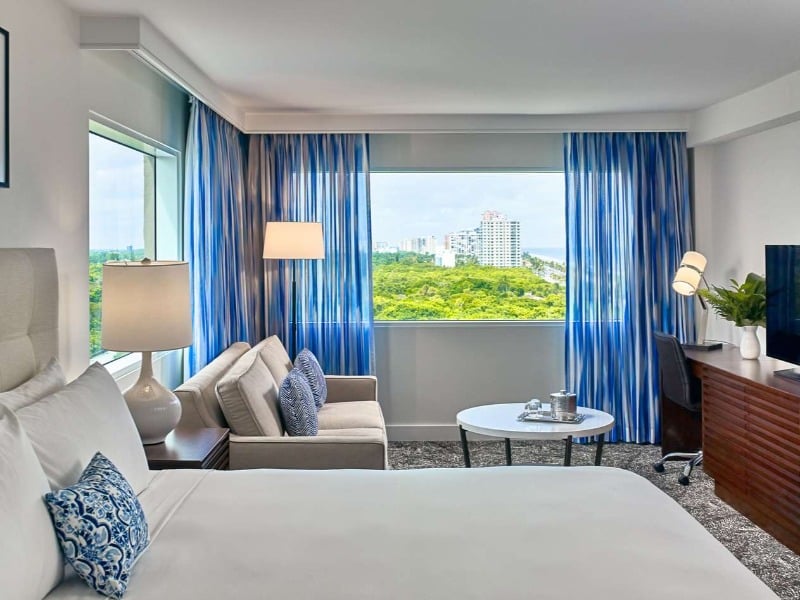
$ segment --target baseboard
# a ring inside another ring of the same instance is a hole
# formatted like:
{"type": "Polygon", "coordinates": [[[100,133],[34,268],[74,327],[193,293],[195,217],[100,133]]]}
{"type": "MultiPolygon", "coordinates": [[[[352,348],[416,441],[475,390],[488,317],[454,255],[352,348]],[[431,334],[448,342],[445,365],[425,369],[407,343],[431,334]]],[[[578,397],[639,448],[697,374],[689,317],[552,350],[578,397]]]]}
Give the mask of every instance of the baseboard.
{"type": "MultiPolygon", "coordinates": [[[[387,424],[387,433],[389,441],[456,441],[460,440],[457,424],[453,423],[451,424],[387,424]]],[[[470,433],[469,440],[489,440],[494,438],[470,433]]]]}

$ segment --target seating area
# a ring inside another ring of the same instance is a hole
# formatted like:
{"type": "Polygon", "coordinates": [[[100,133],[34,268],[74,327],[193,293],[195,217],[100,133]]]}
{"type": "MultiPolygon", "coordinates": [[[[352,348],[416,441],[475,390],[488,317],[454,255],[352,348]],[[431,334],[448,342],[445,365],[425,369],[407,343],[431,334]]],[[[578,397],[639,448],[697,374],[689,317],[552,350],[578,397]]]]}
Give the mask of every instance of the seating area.
{"type": "Polygon", "coordinates": [[[254,347],[242,342],[233,344],[214,360],[174,391],[182,403],[181,427],[230,427],[230,469],[270,468],[329,469],[353,468],[374,469],[387,469],[387,440],[385,423],[377,398],[378,384],[375,376],[325,376],[328,392],[327,400],[318,412],[319,430],[317,436],[287,436],[282,422],[277,392],[292,367],[292,363],[281,341],[273,335],[254,347]]]}

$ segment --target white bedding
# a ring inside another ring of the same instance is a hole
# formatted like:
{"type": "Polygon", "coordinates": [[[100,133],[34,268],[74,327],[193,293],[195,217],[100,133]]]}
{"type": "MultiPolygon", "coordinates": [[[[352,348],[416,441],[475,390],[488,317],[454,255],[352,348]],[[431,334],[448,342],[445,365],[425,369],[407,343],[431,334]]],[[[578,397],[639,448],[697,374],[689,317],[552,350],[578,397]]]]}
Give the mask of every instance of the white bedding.
{"type": "MultiPolygon", "coordinates": [[[[151,526],[152,545],[135,567],[126,600],[229,598],[318,599],[553,599],[591,598],[595,600],[723,599],[727,600],[775,598],[773,593],[668,496],[631,472],[607,468],[516,467],[403,471],[161,471],[140,496],[151,526]]],[[[66,580],[46,598],[50,600],[97,599],[80,580],[66,580]]]]}

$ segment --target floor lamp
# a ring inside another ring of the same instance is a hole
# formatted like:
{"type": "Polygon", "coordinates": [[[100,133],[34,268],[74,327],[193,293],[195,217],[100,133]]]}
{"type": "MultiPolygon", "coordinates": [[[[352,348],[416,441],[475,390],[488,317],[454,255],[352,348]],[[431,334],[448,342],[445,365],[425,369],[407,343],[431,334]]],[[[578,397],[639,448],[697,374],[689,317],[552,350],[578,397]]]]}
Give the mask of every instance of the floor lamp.
{"type": "Polygon", "coordinates": [[[708,307],[701,295],[696,294],[702,282],[708,288],[703,275],[708,261],[700,252],[688,251],[683,256],[679,267],[673,279],[672,287],[678,293],[685,296],[697,296],[701,307],[700,323],[698,329],[698,339],[696,344],[683,344],[684,348],[696,350],[715,350],[723,348],[720,342],[707,342],[705,338],[707,329],[708,313],[708,307]]]}
{"type": "Polygon", "coordinates": [[[292,270],[291,330],[291,336],[290,355],[293,361],[297,351],[297,316],[296,265],[297,260],[306,260],[321,259],[325,258],[324,249],[322,224],[317,222],[266,222],[263,259],[284,259],[291,260],[292,270]]]}

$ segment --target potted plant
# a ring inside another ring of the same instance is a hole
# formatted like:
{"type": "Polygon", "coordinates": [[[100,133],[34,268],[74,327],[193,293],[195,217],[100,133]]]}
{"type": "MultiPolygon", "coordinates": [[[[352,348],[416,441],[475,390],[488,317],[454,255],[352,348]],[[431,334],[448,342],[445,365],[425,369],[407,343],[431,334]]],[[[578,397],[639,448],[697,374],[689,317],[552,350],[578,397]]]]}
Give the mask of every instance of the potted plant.
{"type": "Polygon", "coordinates": [[[739,351],[743,359],[757,359],[761,353],[760,343],[756,334],[758,326],[766,326],[766,282],[764,277],[750,272],[741,284],[735,280],[731,280],[731,287],[712,286],[708,289],[698,291],[702,298],[710,304],[718,315],[744,329],[739,351]]]}

